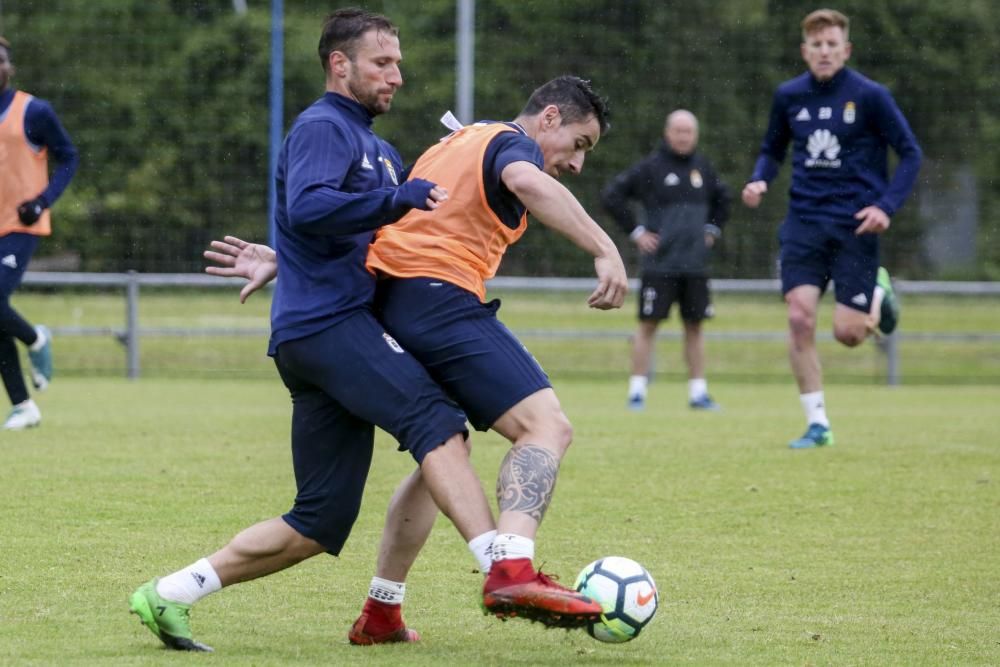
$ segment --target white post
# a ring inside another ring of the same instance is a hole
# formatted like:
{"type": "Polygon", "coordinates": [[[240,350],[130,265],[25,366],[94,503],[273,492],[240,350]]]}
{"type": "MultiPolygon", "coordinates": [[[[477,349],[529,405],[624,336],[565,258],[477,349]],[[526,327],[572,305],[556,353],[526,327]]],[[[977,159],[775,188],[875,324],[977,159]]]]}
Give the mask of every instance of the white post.
{"type": "Polygon", "coordinates": [[[456,113],[461,123],[466,124],[474,122],[474,55],[475,33],[475,0],[456,0],[456,53],[457,67],[456,90],[456,113]]]}
{"type": "Polygon", "coordinates": [[[139,307],[139,282],[138,275],[134,270],[130,270],[127,275],[126,292],[126,325],[125,340],[127,360],[127,378],[132,379],[138,379],[140,372],[139,337],[138,311],[139,307]]]}

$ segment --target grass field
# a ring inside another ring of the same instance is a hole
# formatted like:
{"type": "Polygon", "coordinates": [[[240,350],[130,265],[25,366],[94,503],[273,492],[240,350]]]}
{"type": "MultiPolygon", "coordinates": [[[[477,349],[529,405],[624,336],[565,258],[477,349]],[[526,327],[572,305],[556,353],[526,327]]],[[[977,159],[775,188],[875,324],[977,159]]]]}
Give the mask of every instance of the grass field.
{"type": "MultiPolygon", "coordinates": [[[[145,377],[189,377],[193,375],[269,379],[275,374],[264,353],[269,303],[268,294],[254,295],[245,306],[239,303],[234,290],[143,289],[140,301],[139,325],[146,330],[187,331],[186,335],[147,334],[141,339],[141,368],[145,377]],[[253,335],[211,336],[196,333],[212,329],[249,332],[253,335]]],[[[629,335],[635,325],[634,293],[621,311],[599,312],[585,308],[585,293],[512,293],[496,292],[503,300],[501,317],[524,341],[550,374],[589,379],[621,378],[628,371],[629,335]]],[[[721,294],[715,298],[717,317],[706,325],[709,378],[737,382],[788,384],[789,375],[784,338],[786,328],[784,306],[776,295],[721,294]],[[711,338],[740,332],[760,334],[765,338],[754,340],[711,338]]],[[[900,370],[904,384],[1000,384],[1000,344],[996,337],[973,340],[904,340],[900,343],[900,370]]],[[[1000,297],[905,296],[901,336],[970,334],[1000,336],[1000,297]]],[[[121,291],[81,292],[62,290],[51,293],[19,292],[13,302],[29,319],[56,327],[109,327],[124,328],[125,304],[121,291]]],[[[820,348],[827,382],[886,383],[886,357],[871,343],[852,351],[829,340],[833,305],[827,299],[820,311],[820,348]]],[[[55,345],[62,376],[125,375],[125,349],[109,335],[98,337],[60,336],[55,345]]],[[[673,319],[665,323],[656,354],[658,373],[672,380],[682,380],[681,347],[677,335],[680,325],[673,319]]]]}
{"type": "MultiPolygon", "coordinates": [[[[538,543],[538,560],[567,580],[596,556],[622,554],[643,562],[657,580],[661,602],[658,616],[637,641],[605,646],[585,636],[483,617],[475,600],[481,580],[461,539],[442,519],[410,578],[405,617],[425,638],[415,646],[350,647],[345,633],[362,603],[371,574],[382,517],[390,492],[413,464],[381,435],[361,517],[341,558],[320,557],[274,576],[228,589],[199,603],[193,615],[196,637],[217,648],[211,657],[168,654],[126,609],[126,597],[139,583],[208,554],[247,524],[284,512],[291,499],[287,396],[277,380],[206,381],[63,377],[40,400],[45,424],[32,432],[0,434],[0,665],[273,665],[366,664],[379,665],[1000,665],[1000,469],[998,387],[901,387],[837,384],[826,390],[838,441],[830,450],[791,452],[784,444],[803,427],[793,385],[715,382],[713,392],[726,408],[721,414],[691,414],[682,383],[655,383],[646,413],[624,411],[622,381],[562,380],[555,383],[577,433],[538,543]]],[[[476,434],[474,457],[488,490],[506,446],[496,436],[476,434]]]]}

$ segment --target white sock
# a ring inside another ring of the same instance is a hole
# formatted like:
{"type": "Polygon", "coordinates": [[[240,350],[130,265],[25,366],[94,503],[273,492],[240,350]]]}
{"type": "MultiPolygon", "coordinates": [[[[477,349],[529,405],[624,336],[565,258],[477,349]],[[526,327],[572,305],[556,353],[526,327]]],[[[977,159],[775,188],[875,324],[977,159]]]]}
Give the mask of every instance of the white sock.
{"type": "Polygon", "coordinates": [[[206,557],[192,564],[159,580],[156,586],[156,592],[165,599],[176,602],[191,604],[212,593],[219,591],[222,587],[220,579],[206,557]]]}
{"type": "Polygon", "coordinates": [[[874,289],[870,314],[871,320],[876,327],[881,319],[881,305],[884,299],[885,291],[883,287],[876,285],[874,289]]]}
{"type": "Polygon", "coordinates": [[[45,335],[44,330],[37,326],[36,325],[35,330],[37,337],[36,341],[29,346],[30,351],[39,351],[46,343],[48,339],[45,335]]]}
{"type": "Polygon", "coordinates": [[[368,597],[380,602],[395,605],[402,605],[405,594],[405,582],[396,582],[374,576],[371,581],[369,590],[368,597]]]}
{"type": "Polygon", "coordinates": [[[493,542],[492,557],[494,562],[502,560],[523,558],[534,559],[534,540],[514,534],[498,534],[493,542]]]}
{"type": "Polygon", "coordinates": [[[876,285],[873,294],[871,314],[875,314],[880,311],[881,304],[884,299],[885,294],[885,290],[883,287],[876,285]]]}
{"type": "Polygon", "coordinates": [[[474,538],[468,542],[469,549],[477,560],[480,571],[485,575],[489,573],[491,568],[493,551],[492,547],[497,534],[495,529],[474,538]]]}
{"type": "Polygon", "coordinates": [[[693,378],[688,381],[689,389],[689,399],[693,401],[707,395],[707,380],[704,378],[693,378]]]}
{"type": "Polygon", "coordinates": [[[800,395],[800,400],[807,419],[808,424],[817,423],[827,427],[830,425],[825,409],[824,392],[821,390],[800,395]]]}
{"type": "Polygon", "coordinates": [[[629,397],[638,396],[645,398],[647,394],[648,377],[644,375],[631,375],[629,381],[629,389],[628,393],[629,397]]]}

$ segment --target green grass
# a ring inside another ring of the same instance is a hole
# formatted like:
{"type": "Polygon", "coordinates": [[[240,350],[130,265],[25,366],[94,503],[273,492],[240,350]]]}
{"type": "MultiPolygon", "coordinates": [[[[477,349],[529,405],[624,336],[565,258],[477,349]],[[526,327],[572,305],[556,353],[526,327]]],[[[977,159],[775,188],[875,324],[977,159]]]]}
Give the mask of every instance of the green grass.
{"type": "MultiPolygon", "coordinates": [[[[217,337],[194,333],[182,336],[150,335],[141,338],[141,368],[146,377],[189,377],[194,374],[235,378],[271,378],[274,367],[264,355],[269,304],[268,294],[254,295],[246,305],[239,304],[235,290],[143,289],[138,317],[142,328],[186,330],[226,329],[249,332],[253,335],[217,337]]],[[[621,310],[600,313],[587,308],[584,293],[495,293],[504,300],[500,316],[513,331],[527,333],[521,338],[552,376],[616,379],[629,372],[629,336],[635,328],[634,294],[621,310]],[[566,334],[562,338],[530,333],[540,331],[566,334]]],[[[787,383],[790,376],[784,339],[786,328],[784,304],[776,295],[723,295],[716,296],[717,317],[705,326],[709,335],[745,332],[772,334],[776,339],[751,341],[708,338],[708,376],[718,381],[787,383]]],[[[900,344],[900,368],[904,384],[1000,384],[1000,345],[994,340],[952,342],[909,340],[900,344]]],[[[1000,334],[1000,298],[920,296],[906,295],[901,330],[903,336],[924,333],[1000,334]]],[[[50,293],[18,292],[14,303],[29,319],[56,327],[125,327],[125,303],[121,290],[75,292],[62,290],[50,293]]],[[[60,336],[56,342],[58,372],[64,376],[124,376],[126,365],[124,347],[110,336],[88,337],[60,336]]],[[[818,343],[828,383],[886,383],[886,359],[872,343],[853,351],[825,338],[818,343]]],[[[666,321],[656,352],[656,371],[672,381],[684,376],[678,321],[666,321]]],[[[828,298],[820,309],[819,333],[829,339],[833,306],[828,298]]]]}
{"type": "MultiPolygon", "coordinates": [[[[784,445],[804,428],[793,385],[712,384],[726,411],[719,414],[690,413],[682,383],[654,383],[646,412],[625,411],[622,381],[559,380],[556,387],[577,432],[538,542],[537,559],[566,580],[599,555],[623,554],[642,562],[656,578],[662,601],[658,616],[637,641],[604,646],[585,636],[481,616],[472,559],[452,526],[442,519],[409,579],[405,617],[424,637],[419,646],[349,647],[345,633],[360,608],[372,571],[383,513],[393,487],[413,465],[381,435],[361,517],[341,558],[321,557],[268,578],[233,587],[200,602],[194,613],[195,636],[218,649],[211,657],[167,654],[127,610],[126,597],[141,581],[183,566],[216,549],[247,524],[285,512],[293,494],[288,442],[289,400],[275,377],[263,381],[60,378],[40,400],[45,423],[29,433],[0,433],[0,665],[252,664],[497,665],[995,665],[1000,663],[1000,486],[996,387],[896,387],[842,384],[826,390],[838,444],[831,449],[793,452],[784,445]]],[[[507,445],[494,435],[475,434],[474,460],[488,490],[507,445]]]]}

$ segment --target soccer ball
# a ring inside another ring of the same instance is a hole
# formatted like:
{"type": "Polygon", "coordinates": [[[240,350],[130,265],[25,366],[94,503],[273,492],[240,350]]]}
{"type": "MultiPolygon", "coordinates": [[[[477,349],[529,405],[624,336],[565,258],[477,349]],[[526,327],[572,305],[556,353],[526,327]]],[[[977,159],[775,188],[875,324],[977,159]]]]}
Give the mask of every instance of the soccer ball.
{"type": "Polygon", "coordinates": [[[654,580],[640,564],[628,558],[612,556],[600,559],[586,566],[577,577],[574,587],[577,591],[589,597],[602,606],[604,612],[599,620],[587,624],[587,633],[602,642],[619,643],[633,640],[653,618],[658,607],[658,596],[654,580]]]}

